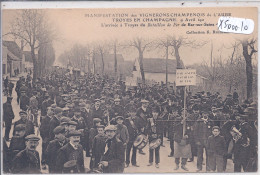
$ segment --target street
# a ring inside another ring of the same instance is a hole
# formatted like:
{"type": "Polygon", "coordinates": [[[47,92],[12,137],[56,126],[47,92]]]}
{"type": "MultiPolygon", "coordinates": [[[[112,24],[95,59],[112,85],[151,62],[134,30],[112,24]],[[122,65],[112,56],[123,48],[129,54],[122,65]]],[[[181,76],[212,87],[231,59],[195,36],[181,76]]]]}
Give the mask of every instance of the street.
{"type": "MultiPolygon", "coordinates": [[[[187,172],[181,169],[174,171],[175,165],[174,157],[168,157],[168,156],[170,152],[170,144],[168,140],[167,142],[167,138],[164,138],[164,143],[165,147],[161,147],[160,150],[160,167],[158,168],[155,167],[155,163],[151,166],[147,166],[149,162],[149,147],[148,143],[147,145],[143,150],[146,154],[147,155],[142,155],[137,152],[137,164],[141,167],[134,167],[130,164],[128,168],[125,168],[124,172],[127,173],[164,173],[183,172],[181,173],[187,172]]],[[[12,103],[13,109],[15,116],[13,123],[18,120],[19,120],[19,114],[20,108],[16,101],[17,97],[17,95],[14,87],[13,92],[13,98],[12,103]]],[[[187,162],[186,166],[189,170],[189,172],[196,172],[197,167],[196,166],[196,157],[195,157],[193,162],[187,162]]],[[[228,160],[226,173],[227,172],[229,173],[233,172],[233,164],[232,160],[228,160]]],[[[90,157],[85,157],[85,168],[89,168],[90,157]]],[[[37,150],[40,154],[41,157],[41,150],[42,140],[40,140],[39,145],[37,148],[37,150]]],[[[203,168],[202,172],[206,172],[206,165],[203,165],[203,168]]],[[[16,84],[17,79],[13,77],[12,81],[16,84]]],[[[3,96],[3,104],[6,100],[6,96],[3,96]]],[[[42,170],[43,173],[48,173],[48,170],[42,170]]],[[[13,130],[13,124],[10,133],[10,137],[13,130]]],[[[3,128],[3,132],[2,134],[4,135],[5,128],[3,128]]],[[[37,128],[35,128],[36,133],[37,132],[37,128]]],[[[11,142],[7,142],[9,146],[9,144],[11,142]]],[[[204,152],[204,156],[205,158],[205,154],[204,152]]],[[[205,163],[205,159],[204,157],[204,161],[205,163]]]]}

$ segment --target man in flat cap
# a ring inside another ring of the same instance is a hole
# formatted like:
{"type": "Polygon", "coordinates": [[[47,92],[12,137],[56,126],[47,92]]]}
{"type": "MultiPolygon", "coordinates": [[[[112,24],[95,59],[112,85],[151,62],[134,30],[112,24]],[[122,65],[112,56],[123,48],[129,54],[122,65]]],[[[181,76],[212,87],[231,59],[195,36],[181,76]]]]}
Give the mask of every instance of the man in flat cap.
{"type": "Polygon", "coordinates": [[[27,95],[27,88],[25,88],[21,87],[20,90],[21,97],[20,98],[20,109],[26,111],[29,106],[30,100],[28,96],[27,95]]]}
{"type": "MultiPolygon", "coordinates": [[[[136,126],[138,130],[139,133],[142,133],[146,135],[146,126],[148,125],[148,121],[147,119],[152,117],[152,112],[148,109],[149,101],[144,99],[142,100],[141,101],[142,106],[137,110],[136,115],[137,119],[136,117],[136,126]]],[[[139,150],[139,153],[144,155],[145,153],[141,150],[139,150]]]]}
{"type": "Polygon", "coordinates": [[[31,134],[31,135],[26,136],[26,148],[17,154],[14,159],[12,165],[11,171],[12,173],[25,174],[33,173],[34,174],[40,173],[40,160],[38,151],[36,151],[36,149],[39,144],[39,142],[40,138],[35,135],[31,134]]]}
{"type": "Polygon", "coordinates": [[[52,141],[54,139],[54,135],[53,131],[56,127],[60,125],[60,119],[62,115],[63,110],[61,109],[63,108],[57,107],[54,109],[54,115],[50,122],[50,130],[49,137],[52,141]]]}
{"type": "Polygon", "coordinates": [[[14,128],[15,132],[15,135],[12,137],[9,148],[10,152],[10,160],[14,160],[13,159],[16,155],[18,153],[26,148],[25,141],[25,125],[23,124],[19,124],[14,128]]]}
{"type": "MultiPolygon", "coordinates": [[[[27,117],[27,113],[24,111],[20,111],[19,113],[20,119],[14,123],[14,129],[17,125],[22,124],[26,125],[25,126],[25,136],[32,134],[34,134],[35,130],[34,131],[34,126],[32,122],[33,121],[28,120],[27,117]]],[[[13,132],[13,137],[15,134],[15,129],[13,132]]]]}
{"type": "Polygon", "coordinates": [[[120,105],[120,101],[122,101],[118,98],[116,99],[114,99],[114,107],[113,105],[112,110],[113,112],[111,117],[114,118],[118,116],[124,116],[124,110],[123,106],[120,105]]]}
{"type": "Polygon", "coordinates": [[[99,166],[103,171],[105,173],[123,173],[124,171],[125,154],[125,150],[123,144],[116,136],[116,131],[117,129],[115,125],[109,125],[105,128],[105,132],[108,139],[106,142],[105,154],[104,155],[102,158],[100,164],[99,162],[99,166]]]}
{"type": "Polygon", "coordinates": [[[9,141],[9,136],[11,128],[12,122],[12,121],[14,118],[14,113],[12,107],[12,99],[14,98],[10,97],[7,97],[7,99],[6,103],[3,104],[3,118],[5,125],[5,137],[6,141],[9,141]]]}
{"type": "Polygon", "coordinates": [[[93,108],[92,109],[92,118],[98,118],[102,119],[103,113],[103,111],[100,106],[101,104],[100,99],[95,99],[95,103],[93,108]]]}
{"type": "Polygon", "coordinates": [[[84,173],[84,164],[83,149],[81,145],[80,144],[79,145],[81,132],[75,130],[70,132],[69,142],[58,151],[58,155],[56,161],[56,166],[58,174],[63,172],[64,164],[69,161],[72,160],[76,160],[77,162],[77,168],[78,172],[83,173],[84,173]]]}
{"type": "Polygon", "coordinates": [[[65,145],[66,143],[66,138],[64,134],[65,134],[65,128],[61,126],[58,126],[54,129],[55,139],[51,141],[50,142],[47,147],[46,152],[46,162],[49,167],[49,173],[57,173],[56,166],[56,157],[57,159],[59,149],[65,145]]]}

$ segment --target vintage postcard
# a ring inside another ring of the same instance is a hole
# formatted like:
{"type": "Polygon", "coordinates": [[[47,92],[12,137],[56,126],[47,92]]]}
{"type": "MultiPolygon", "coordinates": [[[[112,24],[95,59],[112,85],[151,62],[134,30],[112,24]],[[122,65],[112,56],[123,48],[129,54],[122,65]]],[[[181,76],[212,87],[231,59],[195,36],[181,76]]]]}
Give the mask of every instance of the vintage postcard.
{"type": "Polygon", "coordinates": [[[257,88],[258,72],[258,7],[220,7],[170,8],[109,8],[33,9],[2,9],[2,106],[2,155],[2,173],[34,174],[73,173],[199,173],[221,172],[230,173],[258,171],[258,96],[257,88]]]}

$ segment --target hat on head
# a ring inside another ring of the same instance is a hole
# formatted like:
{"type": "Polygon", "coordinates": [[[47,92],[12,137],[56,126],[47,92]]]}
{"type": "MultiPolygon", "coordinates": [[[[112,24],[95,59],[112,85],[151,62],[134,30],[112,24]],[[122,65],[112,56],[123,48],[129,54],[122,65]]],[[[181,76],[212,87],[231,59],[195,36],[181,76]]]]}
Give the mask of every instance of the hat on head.
{"type": "Polygon", "coordinates": [[[105,126],[103,125],[98,125],[97,128],[105,128],[105,126]]]}
{"type": "Polygon", "coordinates": [[[97,102],[100,102],[100,99],[96,99],[93,101],[97,102]]]}
{"type": "Polygon", "coordinates": [[[33,134],[29,135],[25,137],[26,141],[38,141],[41,139],[39,137],[33,134]]]}
{"type": "Polygon", "coordinates": [[[114,125],[107,125],[109,126],[105,127],[105,131],[116,131],[117,129],[118,128],[114,125]]]}
{"type": "Polygon", "coordinates": [[[120,100],[121,99],[118,98],[114,99],[114,102],[120,102],[120,100]]]}
{"type": "Polygon", "coordinates": [[[141,103],[149,103],[149,101],[144,99],[143,100],[142,98],[141,103]]]}
{"type": "Polygon", "coordinates": [[[81,132],[76,130],[72,131],[70,131],[69,134],[70,138],[72,136],[80,136],[81,134],[81,132]]]}
{"type": "Polygon", "coordinates": [[[95,123],[101,122],[102,120],[98,118],[94,118],[93,121],[95,123]]]}
{"type": "Polygon", "coordinates": [[[69,121],[68,124],[71,125],[75,125],[76,127],[77,123],[78,122],[73,121],[69,121]]]}
{"type": "Polygon", "coordinates": [[[19,114],[20,115],[24,114],[27,115],[27,112],[25,111],[20,111],[19,114]]]}
{"type": "Polygon", "coordinates": [[[66,117],[61,117],[60,121],[61,125],[67,124],[72,120],[70,118],[66,117]]]}
{"type": "Polygon", "coordinates": [[[122,119],[123,120],[124,119],[123,116],[118,116],[114,119],[119,120],[117,119],[122,119]]]}
{"type": "Polygon", "coordinates": [[[52,104],[51,106],[53,109],[57,107],[57,105],[56,104],[52,104]]]}
{"type": "Polygon", "coordinates": [[[16,126],[14,130],[17,131],[21,131],[25,130],[25,127],[27,127],[23,124],[20,124],[16,125],[16,126]]]}
{"type": "Polygon", "coordinates": [[[65,131],[65,128],[61,126],[57,126],[53,131],[54,134],[56,135],[62,133],[66,132],[65,131]]]}
{"type": "Polygon", "coordinates": [[[63,112],[62,108],[58,107],[56,107],[54,111],[55,111],[55,114],[59,114],[59,113],[63,112]]]}

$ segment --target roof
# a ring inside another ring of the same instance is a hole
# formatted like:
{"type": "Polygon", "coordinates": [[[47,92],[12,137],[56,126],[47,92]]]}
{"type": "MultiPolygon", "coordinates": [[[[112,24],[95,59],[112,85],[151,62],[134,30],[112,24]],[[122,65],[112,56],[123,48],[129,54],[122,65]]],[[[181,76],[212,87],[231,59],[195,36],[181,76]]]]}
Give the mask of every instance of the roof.
{"type": "MultiPolygon", "coordinates": [[[[166,59],[158,58],[144,58],[143,61],[144,72],[149,73],[165,73],[166,71],[166,59]]],[[[168,59],[168,73],[176,73],[176,71],[177,61],[172,59],[168,59]]]]}
{"type": "Polygon", "coordinates": [[[3,41],[3,45],[6,46],[9,51],[14,55],[20,59],[22,59],[22,52],[20,48],[15,41],[3,41]]]}

